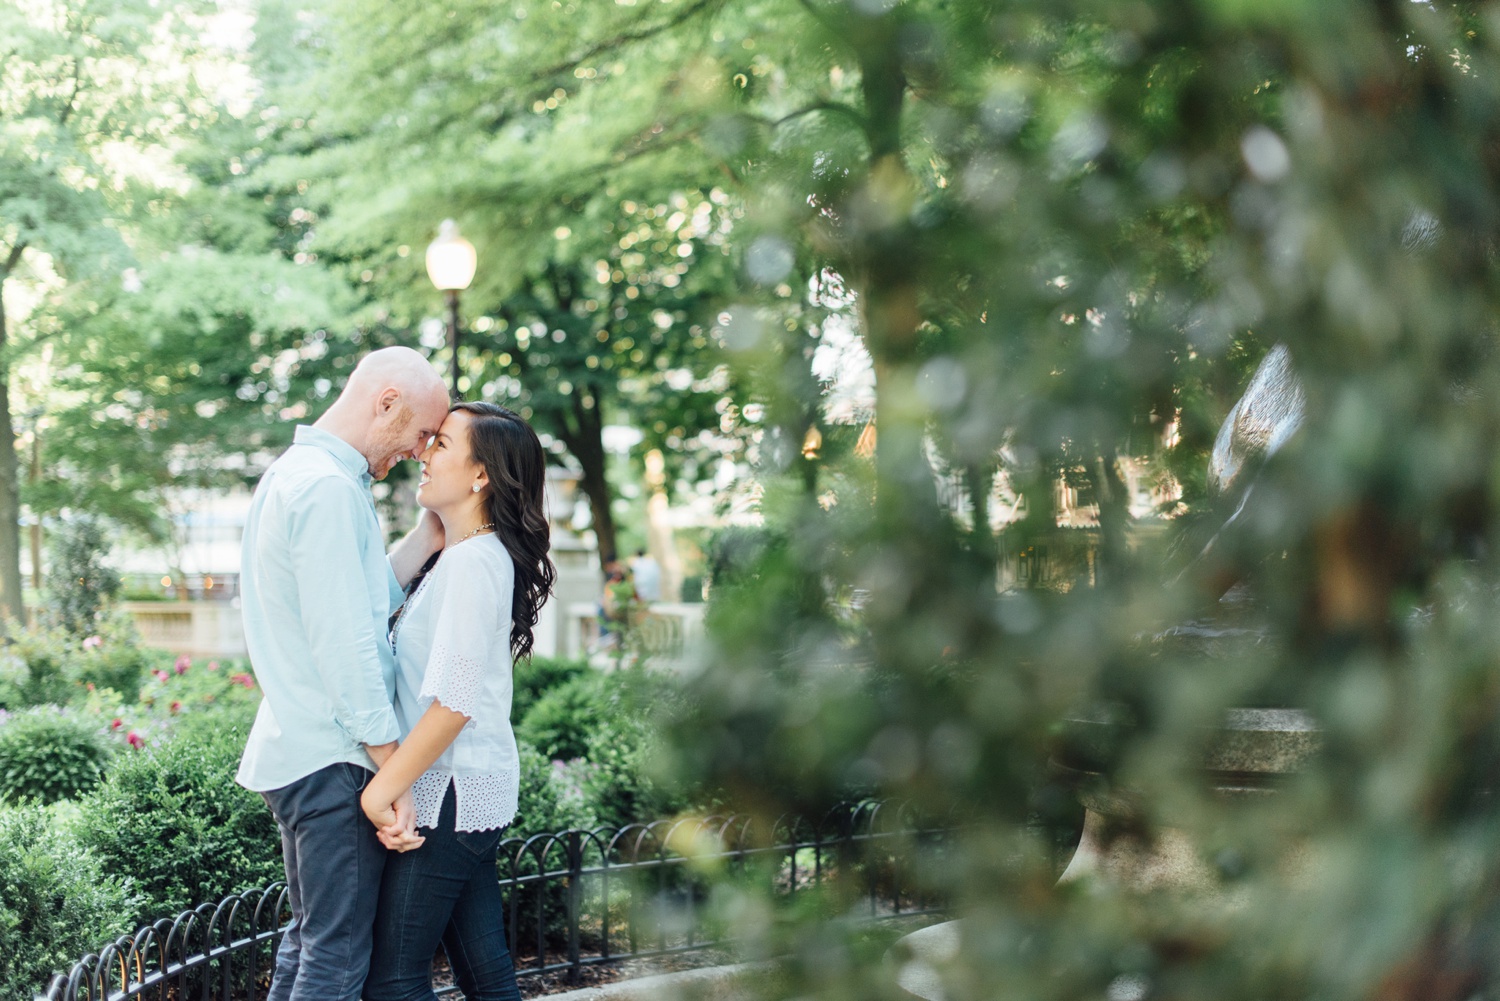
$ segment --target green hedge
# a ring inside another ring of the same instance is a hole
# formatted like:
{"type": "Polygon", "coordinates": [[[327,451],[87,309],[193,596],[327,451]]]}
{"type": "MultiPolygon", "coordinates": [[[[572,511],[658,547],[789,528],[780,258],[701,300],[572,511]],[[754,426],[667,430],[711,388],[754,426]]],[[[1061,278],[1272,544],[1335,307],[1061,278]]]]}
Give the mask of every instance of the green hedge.
{"type": "Polygon", "coordinates": [[[80,701],[96,689],[111,689],[133,699],[154,663],[170,667],[174,661],[169,654],[141,646],[132,622],[125,616],[114,616],[101,623],[97,634],[79,638],[58,627],[39,626],[7,631],[0,646],[0,708],[12,711],[43,704],[64,704],[80,701]]]}
{"type": "Polygon", "coordinates": [[[247,736],[249,719],[245,713],[233,710],[183,725],[159,745],[119,756],[100,789],[80,801],[79,840],[109,871],[131,875],[139,888],[141,907],[133,916],[138,923],[169,916],[202,902],[215,902],[230,893],[267,884],[283,876],[278,828],[261,797],[238,786],[233,778],[247,736]]]}
{"type": "Polygon", "coordinates": [[[513,674],[513,695],[511,717],[513,723],[519,723],[527,714],[539,698],[574,678],[595,672],[584,660],[535,657],[528,661],[524,661],[516,665],[513,674]]]}
{"type": "Polygon", "coordinates": [[[617,686],[611,684],[609,676],[591,670],[568,678],[540,695],[524,714],[520,716],[515,728],[517,738],[530,744],[551,760],[568,760],[584,757],[588,749],[588,737],[612,715],[617,686]]]}
{"type": "MultiPolygon", "coordinates": [[[[0,794],[0,822],[27,827],[29,836],[0,846],[0,881],[30,872],[20,890],[0,882],[0,972],[27,997],[32,988],[114,935],[246,888],[263,886],[283,877],[279,832],[262,798],[238,786],[233,779],[260,696],[236,664],[202,664],[179,659],[149,673],[132,703],[107,688],[95,688],[74,707],[29,709],[0,725],[0,775],[4,769],[7,729],[35,760],[62,760],[61,749],[77,744],[99,749],[107,766],[102,780],[90,757],[54,769],[57,789],[40,798],[89,790],[62,812],[48,813],[22,806],[15,795],[0,794]],[[69,921],[69,935],[58,934],[56,923],[37,917],[48,900],[69,921]],[[106,733],[119,745],[111,757],[106,733]]],[[[666,703],[670,682],[635,671],[603,674],[578,661],[539,660],[517,672],[517,734],[542,738],[546,750],[520,740],[521,780],[518,815],[506,834],[515,836],[648,820],[675,812],[683,804],[652,779],[656,730],[645,710],[666,703]]],[[[546,903],[554,925],[561,920],[561,896],[546,903]]]]}
{"type": "Polygon", "coordinates": [[[80,845],[47,809],[26,807],[0,811],[0,1001],[30,1001],[53,974],[67,970],[78,959],[123,934],[133,931],[141,902],[107,864],[80,845]]]}
{"type": "Polygon", "coordinates": [[[108,744],[98,731],[96,721],[56,707],[48,706],[22,712],[0,722],[0,801],[34,800],[45,804],[74,798],[95,786],[104,772],[111,753],[108,744]]]}

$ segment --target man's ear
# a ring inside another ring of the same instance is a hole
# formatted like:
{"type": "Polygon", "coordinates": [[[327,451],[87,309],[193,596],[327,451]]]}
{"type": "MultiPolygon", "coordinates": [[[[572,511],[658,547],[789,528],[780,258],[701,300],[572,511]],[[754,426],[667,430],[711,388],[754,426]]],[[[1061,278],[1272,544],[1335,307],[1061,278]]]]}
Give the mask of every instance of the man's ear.
{"type": "Polygon", "coordinates": [[[383,416],[399,405],[401,396],[400,392],[395,387],[384,389],[378,397],[376,403],[376,416],[383,416]]]}

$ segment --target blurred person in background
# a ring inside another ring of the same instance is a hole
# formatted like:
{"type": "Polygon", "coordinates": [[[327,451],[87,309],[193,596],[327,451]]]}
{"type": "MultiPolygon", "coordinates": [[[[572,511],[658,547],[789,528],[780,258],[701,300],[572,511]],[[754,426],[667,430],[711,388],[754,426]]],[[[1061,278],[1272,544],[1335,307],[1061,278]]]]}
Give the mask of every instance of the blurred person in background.
{"type": "Polygon", "coordinates": [[[630,570],[637,599],[648,603],[661,601],[662,573],[659,563],[644,549],[638,549],[630,564],[630,570]]]}

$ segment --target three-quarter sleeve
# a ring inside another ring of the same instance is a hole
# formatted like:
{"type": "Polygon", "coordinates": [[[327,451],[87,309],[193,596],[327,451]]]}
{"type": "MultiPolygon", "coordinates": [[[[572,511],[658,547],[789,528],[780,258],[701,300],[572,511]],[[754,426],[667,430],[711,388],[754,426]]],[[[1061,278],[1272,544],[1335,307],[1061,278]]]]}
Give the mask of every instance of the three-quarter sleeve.
{"type": "Polygon", "coordinates": [[[290,563],[295,582],[301,622],[313,657],[309,668],[316,673],[332,706],[333,722],[356,743],[379,745],[398,740],[401,731],[386,685],[378,650],[383,640],[376,627],[369,590],[361,572],[362,556],[358,533],[360,524],[374,516],[368,498],[351,481],[331,476],[316,481],[288,502],[290,563]]]}
{"type": "Polygon", "coordinates": [[[510,671],[509,626],[512,599],[513,575],[508,556],[497,539],[483,536],[446,552],[433,572],[435,576],[425,600],[432,603],[432,644],[424,672],[420,695],[472,720],[480,710],[488,680],[495,672],[510,671]],[[484,551],[483,546],[499,548],[499,559],[493,551],[484,551]]]}

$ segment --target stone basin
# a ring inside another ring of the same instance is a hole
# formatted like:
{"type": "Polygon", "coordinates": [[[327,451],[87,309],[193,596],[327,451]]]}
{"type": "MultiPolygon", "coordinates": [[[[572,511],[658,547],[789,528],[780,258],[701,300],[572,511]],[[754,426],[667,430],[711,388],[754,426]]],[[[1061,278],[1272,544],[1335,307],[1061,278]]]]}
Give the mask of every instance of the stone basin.
{"type": "MultiPolygon", "coordinates": [[[[1108,711],[1068,719],[1065,747],[1054,760],[1055,767],[1070,779],[1086,812],[1082,837],[1058,884],[1086,880],[1104,880],[1131,891],[1178,890],[1214,896],[1218,891],[1218,875],[1202,857],[1186,832],[1170,827],[1156,827],[1149,842],[1130,836],[1118,836],[1114,828],[1138,818],[1137,801],[1128,793],[1109,788],[1104,770],[1130,727],[1108,711]]],[[[1317,723],[1306,713],[1295,709],[1250,708],[1228,710],[1222,726],[1205,733],[1202,769],[1215,794],[1245,799],[1273,795],[1278,785],[1305,766],[1320,750],[1321,737],[1317,723]]],[[[928,927],[901,939],[890,953],[895,979],[904,996],[925,1001],[943,1001],[941,969],[959,954],[962,922],[954,921],[928,927]]]]}

